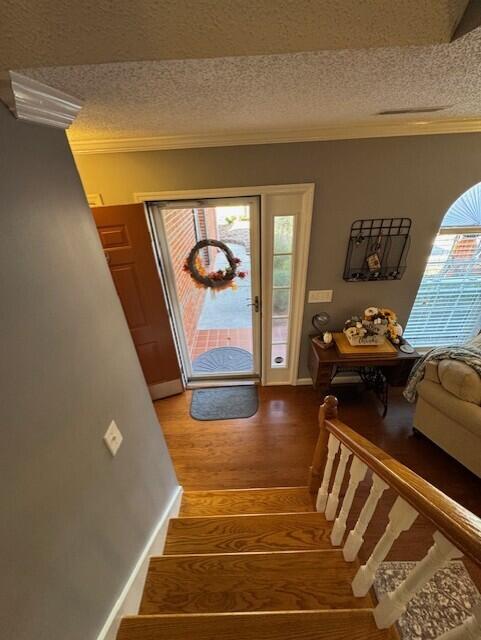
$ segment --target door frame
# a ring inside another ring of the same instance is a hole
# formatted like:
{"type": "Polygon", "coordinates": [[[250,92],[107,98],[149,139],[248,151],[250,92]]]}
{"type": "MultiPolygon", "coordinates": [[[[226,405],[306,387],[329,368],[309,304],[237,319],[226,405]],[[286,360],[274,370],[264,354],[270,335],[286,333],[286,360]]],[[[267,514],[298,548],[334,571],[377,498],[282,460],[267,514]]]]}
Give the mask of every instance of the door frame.
{"type": "Polygon", "coordinates": [[[175,275],[172,267],[162,214],[162,210],[171,210],[178,207],[184,209],[208,208],[218,206],[227,206],[236,204],[249,206],[251,214],[251,223],[249,228],[251,255],[251,291],[252,299],[261,295],[260,250],[259,234],[260,220],[260,203],[258,197],[244,196],[237,197],[195,200],[151,201],[146,203],[156,247],[162,268],[165,273],[165,287],[174,322],[180,358],[183,365],[185,383],[191,386],[206,383],[220,382],[225,383],[243,380],[259,381],[262,365],[262,359],[261,338],[262,330],[260,313],[252,311],[253,371],[245,373],[239,372],[219,374],[219,376],[194,374],[188,347],[182,324],[182,315],[175,289],[175,275]]]}
{"type": "Polygon", "coordinates": [[[260,196],[260,217],[261,239],[260,247],[261,259],[261,289],[264,295],[271,290],[270,275],[272,271],[272,240],[269,233],[264,232],[265,227],[269,227],[265,220],[272,220],[273,213],[270,208],[275,196],[299,196],[298,221],[296,232],[296,267],[292,287],[294,293],[290,329],[290,351],[289,366],[284,370],[278,370],[279,375],[271,375],[270,361],[271,335],[270,322],[265,312],[262,318],[262,350],[261,381],[262,385],[297,385],[303,320],[306,296],[306,288],[309,248],[315,186],[313,182],[293,184],[251,186],[170,191],[138,192],[133,194],[133,201],[147,205],[159,201],[201,200],[211,198],[227,198],[247,196],[260,196]]]}

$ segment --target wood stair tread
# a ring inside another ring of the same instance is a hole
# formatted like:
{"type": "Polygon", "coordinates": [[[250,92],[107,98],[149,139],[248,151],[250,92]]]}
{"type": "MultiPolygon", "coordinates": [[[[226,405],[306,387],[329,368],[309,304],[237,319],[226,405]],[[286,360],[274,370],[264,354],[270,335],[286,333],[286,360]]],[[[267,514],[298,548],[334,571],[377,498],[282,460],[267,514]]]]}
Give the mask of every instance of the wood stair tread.
{"type": "Polygon", "coordinates": [[[314,511],[314,505],[313,498],[306,487],[289,487],[285,488],[273,488],[184,492],[179,516],[186,517],[251,514],[306,512],[314,511]]]}
{"type": "Polygon", "coordinates": [[[333,549],[330,540],[331,524],[325,518],[324,514],[313,512],[302,513],[272,514],[205,517],[175,518],[170,520],[164,552],[165,555],[184,554],[235,553],[243,552],[297,550],[333,549]]]}
{"type": "Polygon", "coordinates": [[[351,609],[372,608],[372,601],[370,595],[360,598],[353,597],[351,583],[358,567],[357,563],[345,563],[341,551],[333,550],[315,551],[289,551],[269,553],[256,553],[166,556],[151,558],[139,612],[143,614],[210,613],[262,611],[281,611],[327,609],[351,609]]]}
{"type": "Polygon", "coordinates": [[[377,630],[371,611],[362,610],[350,611],[330,610],[332,611],[318,611],[234,614],[134,616],[123,619],[116,640],[191,640],[348,640],[398,640],[397,632],[393,629],[377,630]]]}

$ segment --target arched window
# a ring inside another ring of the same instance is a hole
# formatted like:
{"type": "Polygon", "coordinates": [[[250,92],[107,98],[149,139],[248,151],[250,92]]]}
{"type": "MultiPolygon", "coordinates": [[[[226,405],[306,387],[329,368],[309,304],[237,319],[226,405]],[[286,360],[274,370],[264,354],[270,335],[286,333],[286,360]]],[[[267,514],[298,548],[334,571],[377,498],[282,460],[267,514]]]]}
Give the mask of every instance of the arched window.
{"type": "Polygon", "coordinates": [[[406,327],[405,336],[415,347],[425,347],[462,344],[478,333],[481,328],[481,183],[478,183],[463,194],[452,204],[445,216],[435,241],[406,327]]]}

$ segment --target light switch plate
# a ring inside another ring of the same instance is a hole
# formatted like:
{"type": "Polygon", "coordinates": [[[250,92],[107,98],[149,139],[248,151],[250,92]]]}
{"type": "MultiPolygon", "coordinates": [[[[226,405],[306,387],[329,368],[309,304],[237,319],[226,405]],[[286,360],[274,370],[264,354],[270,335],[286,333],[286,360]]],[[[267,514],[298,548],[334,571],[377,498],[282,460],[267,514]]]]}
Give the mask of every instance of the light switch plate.
{"type": "Polygon", "coordinates": [[[112,456],[115,456],[123,440],[123,437],[114,420],[112,420],[104,436],[104,441],[112,456]]]}
{"type": "Polygon", "coordinates": [[[309,290],[308,303],[313,303],[332,302],[333,290],[309,290]]]}

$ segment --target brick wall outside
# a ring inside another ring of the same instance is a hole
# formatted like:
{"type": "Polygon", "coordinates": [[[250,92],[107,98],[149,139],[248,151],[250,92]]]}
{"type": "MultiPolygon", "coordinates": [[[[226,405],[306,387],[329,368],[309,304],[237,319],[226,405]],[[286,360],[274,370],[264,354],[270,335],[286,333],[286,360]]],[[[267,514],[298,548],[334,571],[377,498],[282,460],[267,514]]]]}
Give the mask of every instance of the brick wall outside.
{"type": "MultiPolygon", "coordinates": [[[[164,214],[164,225],[175,278],[178,298],[180,304],[187,343],[191,351],[194,343],[197,325],[206,293],[206,290],[195,287],[190,276],[183,271],[183,266],[188,253],[199,239],[207,237],[216,238],[215,209],[200,210],[198,215],[200,238],[196,238],[194,221],[192,209],[167,210],[164,214]]],[[[209,257],[211,262],[215,256],[214,252],[202,256],[204,261],[209,257]]]]}

